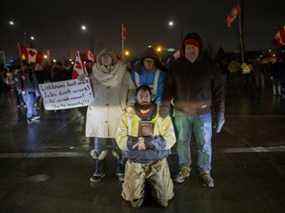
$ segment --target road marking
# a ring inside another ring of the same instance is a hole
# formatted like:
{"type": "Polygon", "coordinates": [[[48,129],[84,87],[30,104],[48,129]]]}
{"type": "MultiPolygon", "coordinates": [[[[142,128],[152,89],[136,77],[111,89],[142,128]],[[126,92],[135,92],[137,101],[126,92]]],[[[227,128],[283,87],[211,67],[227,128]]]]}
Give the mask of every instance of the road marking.
{"type": "Polygon", "coordinates": [[[271,114],[226,114],[226,117],[233,118],[285,118],[285,115],[271,114]]]}
{"type": "Polygon", "coordinates": [[[235,148],[227,148],[222,150],[223,153],[256,153],[273,152],[285,152],[285,146],[274,146],[270,147],[251,147],[235,148]]]}
{"type": "MultiPolygon", "coordinates": [[[[0,153],[0,158],[18,159],[25,158],[84,158],[89,157],[89,153],[79,152],[37,152],[35,153],[0,153]]],[[[259,153],[280,152],[285,152],[285,146],[281,145],[283,146],[259,147],[245,147],[227,148],[215,150],[218,152],[227,153],[259,153]]]]}
{"type": "Polygon", "coordinates": [[[79,152],[38,152],[36,153],[0,153],[0,158],[70,158],[83,157],[87,157],[88,155],[87,153],[79,152]]]}

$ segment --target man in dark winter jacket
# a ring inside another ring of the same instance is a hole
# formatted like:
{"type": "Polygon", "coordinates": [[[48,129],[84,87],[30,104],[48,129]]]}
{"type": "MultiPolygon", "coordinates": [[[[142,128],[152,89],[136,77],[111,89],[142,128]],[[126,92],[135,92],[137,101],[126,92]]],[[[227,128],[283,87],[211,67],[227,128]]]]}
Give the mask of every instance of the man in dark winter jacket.
{"type": "Polygon", "coordinates": [[[173,112],[174,122],[177,132],[177,151],[180,171],[175,180],[177,183],[183,183],[190,175],[191,168],[190,145],[192,133],[195,137],[198,159],[197,166],[204,185],[211,188],[214,187],[214,181],[211,176],[212,150],[211,137],[212,139],[212,114],[215,113],[216,117],[216,131],[218,134],[221,130],[225,121],[224,114],[224,81],[221,73],[216,68],[209,58],[204,55],[202,51],[203,44],[200,36],[195,33],[190,33],[184,38],[181,50],[181,56],[171,65],[167,79],[165,98],[167,105],[170,101],[173,105],[173,112]]]}

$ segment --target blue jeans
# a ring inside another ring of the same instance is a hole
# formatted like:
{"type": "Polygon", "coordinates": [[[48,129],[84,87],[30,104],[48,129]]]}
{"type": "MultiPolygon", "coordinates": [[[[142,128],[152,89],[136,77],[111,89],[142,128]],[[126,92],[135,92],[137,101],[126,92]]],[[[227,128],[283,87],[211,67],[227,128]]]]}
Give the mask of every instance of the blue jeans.
{"type": "Polygon", "coordinates": [[[202,115],[189,116],[184,113],[180,111],[174,110],[174,123],[177,133],[177,148],[178,160],[180,168],[184,166],[189,167],[191,166],[191,155],[190,144],[192,140],[192,135],[196,136],[195,137],[197,150],[197,163],[198,169],[200,173],[207,172],[211,172],[212,154],[212,145],[211,141],[212,135],[212,122],[211,113],[202,114],[202,115]]]}
{"type": "Polygon", "coordinates": [[[35,92],[31,92],[25,91],[24,95],[22,92],[22,96],[27,108],[26,117],[28,119],[32,118],[33,116],[37,116],[38,114],[37,108],[35,106],[36,100],[36,96],[35,92]]]}

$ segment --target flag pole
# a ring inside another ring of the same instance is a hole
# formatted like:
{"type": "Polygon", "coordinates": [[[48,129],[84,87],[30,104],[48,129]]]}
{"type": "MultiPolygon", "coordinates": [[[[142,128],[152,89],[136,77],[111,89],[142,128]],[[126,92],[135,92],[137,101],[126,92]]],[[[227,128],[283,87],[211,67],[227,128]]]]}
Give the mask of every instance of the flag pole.
{"type": "Polygon", "coordinates": [[[125,31],[124,33],[125,29],[124,30],[125,27],[123,23],[121,26],[121,58],[124,59],[124,55],[125,43],[125,31]]]}
{"type": "Polygon", "coordinates": [[[239,35],[240,45],[240,49],[241,59],[242,63],[245,63],[245,49],[244,32],[244,0],[239,0],[240,4],[240,10],[241,10],[240,12],[238,24],[239,35]]]}
{"type": "Polygon", "coordinates": [[[17,42],[17,47],[20,60],[20,64],[22,68],[23,65],[22,54],[21,46],[19,42],[17,42]]]}
{"type": "Polygon", "coordinates": [[[121,43],[122,46],[121,48],[122,60],[124,56],[125,43],[123,37],[122,39],[122,45],[121,43]]]}

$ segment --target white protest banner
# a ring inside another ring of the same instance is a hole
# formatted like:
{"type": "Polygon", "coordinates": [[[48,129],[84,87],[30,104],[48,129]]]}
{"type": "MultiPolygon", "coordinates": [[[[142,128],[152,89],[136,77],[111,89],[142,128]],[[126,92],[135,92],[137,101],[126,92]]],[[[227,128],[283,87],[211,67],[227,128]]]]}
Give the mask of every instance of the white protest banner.
{"type": "Polygon", "coordinates": [[[54,110],[67,109],[81,107],[89,105],[94,99],[92,89],[88,78],[81,81],[79,80],[70,80],[51,83],[40,84],[39,87],[44,102],[44,106],[45,110],[54,110]]]}

